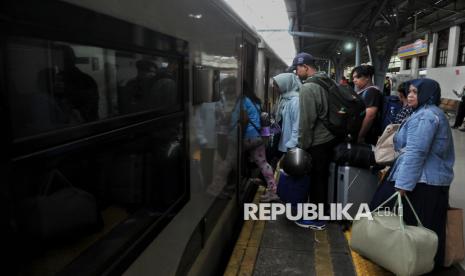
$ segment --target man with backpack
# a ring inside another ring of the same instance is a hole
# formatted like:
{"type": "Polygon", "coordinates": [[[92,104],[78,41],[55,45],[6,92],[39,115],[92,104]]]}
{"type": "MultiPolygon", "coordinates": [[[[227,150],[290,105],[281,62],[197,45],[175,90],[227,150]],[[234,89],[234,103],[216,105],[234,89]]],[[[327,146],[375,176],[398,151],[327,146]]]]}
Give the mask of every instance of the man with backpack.
{"type": "MultiPolygon", "coordinates": [[[[303,81],[299,97],[300,114],[299,123],[299,131],[298,146],[310,153],[312,160],[312,167],[310,171],[310,190],[309,194],[310,202],[315,204],[322,203],[327,204],[327,187],[329,170],[329,166],[333,149],[338,143],[336,136],[327,129],[323,122],[328,112],[328,103],[326,90],[319,84],[309,81],[313,78],[322,78],[329,79],[326,75],[318,72],[313,56],[307,53],[299,53],[294,59],[292,66],[296,71],[297,76],[303,81]]],[[[321,230],[325,229],[326,225],[323,221],[297,220],[296,224],[302,227],[310,228],[316,230],[321,230]]]]}

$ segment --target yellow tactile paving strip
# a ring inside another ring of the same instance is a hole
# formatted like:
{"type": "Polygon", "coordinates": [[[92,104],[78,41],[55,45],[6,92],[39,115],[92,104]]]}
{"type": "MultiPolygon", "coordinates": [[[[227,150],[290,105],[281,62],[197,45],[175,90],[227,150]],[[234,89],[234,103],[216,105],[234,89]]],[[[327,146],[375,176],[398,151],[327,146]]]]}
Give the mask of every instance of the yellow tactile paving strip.
{"type": "MultiPolygon", "coordinates": [[[[224,275],[229,276],[244,276],[253,275],[255,265],[265,225],[265,221],[256,221],[250,220],[244,222],[239,238],[237,241],[224,275]]],[[[315,270],[317,276],[322,276],[333,275],[333,270],[330,253],[331,251],[327,233],[327,231],[314,231],[315,247],[315,270]]],[[[259,195],[263,194],[264,190],[264,187],[260,186],[256,194],[253,202],[259,204],[259,195]]]]}
{"type": "MultiPolygon", "coordinates": [[[[245,221],[226,269],[224,275],[229,276],[246,276],[253,275],[255,265],[265,225],[265,221],[258,221],[251,220],[245,221]]],[[[315,247],[315,271],[317,276],[322,276],[333,275],[333,268],[331,258],[331,250],[327,234],[327,231],[314,231],[315,247]]],[[[357,276],[392,276],[393,274],[351,250],[352,258],[357,276]]],[[[254,203],[259,203],[259,196],[264,192],[265,188],[260,186],[254,198],[254,203]]],[[[343,233],[350,244],[351,233],[350,230],[343,233]]]]}
{"type": "MultiPolygon", "coordinates": [[[[224,275],[229,276],[237,276],[235,275],[245,276],[252,275],[253,273],[256,260],[265,225],[265,221],[248,220],[244,222],[239,238],[236,243],[235,247],[226,269],[224,275]]],[[[254,198],[254,203],[259,204],[259,196],[264,193],[265,187],[260,186],[254,198]]]]}
{"type": "MultiPolygon", "coordinates": [[[[381,267],[375,264],[369,260],[363,257],[357,253],[352,250],[351,249],[351,253],[355,269],[357,276],[391,276],[395,274],[393,274],[381,267]]],[[[351,234],[351,231],[349,230],[344,233],[344,234],[350,245],[351,234]]]]}
{"type": "Polygon", "coordinates": [[[331,250],[326,229],[325,231],[314,231],[315,247],[314,246],[315,261],[314,259],[315,265],[316,276],[321,276],[334,275],[331,254],[331,250]]]}

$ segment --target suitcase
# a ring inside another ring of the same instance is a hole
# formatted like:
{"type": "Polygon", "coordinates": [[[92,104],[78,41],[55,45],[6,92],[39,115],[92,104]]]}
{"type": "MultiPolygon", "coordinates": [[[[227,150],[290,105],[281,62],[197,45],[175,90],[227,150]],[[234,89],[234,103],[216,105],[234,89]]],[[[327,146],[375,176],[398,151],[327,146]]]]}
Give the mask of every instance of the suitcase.
{"type": "Polygon", "coordinates": [[[332,182],[333,186],[329,182],[328,189],[329,203],[342,203],[344,207],[348,202],[353,204],[348,213],[354,218],[358,210],[361,203],[370,203],[377,189],[379,181],[377,173],[372,170],[347,166],[337,166],[334,162],[330,166],[330,178],[333,174],[332,182]]]}
{"type": "Polygon", "coordinates": [[[328,188],[328,203],[335,203],[336,201],[335,194],[336,190],[337,176],[337,165],[335,162],[331,162],[329,166],[328,188]]]}

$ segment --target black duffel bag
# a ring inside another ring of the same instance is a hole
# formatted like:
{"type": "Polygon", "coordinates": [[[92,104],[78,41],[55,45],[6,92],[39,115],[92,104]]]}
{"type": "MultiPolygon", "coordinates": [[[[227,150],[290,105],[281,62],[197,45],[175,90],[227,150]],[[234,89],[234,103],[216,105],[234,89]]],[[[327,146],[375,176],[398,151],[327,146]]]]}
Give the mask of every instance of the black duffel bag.
{"type": "Polygon", "coordinates": [[[368,168],[376,164],[373,150],[372,145],[366,144],[341,143],[334,148],[334,160],[337,165],[343,165],[356,167],[363,168],[368,168]]]}
{"type": "Polygon", "coordinates": [[[44,241],[71,238],[78,238],[82,236],[99,230],[103,225],[103,221],[100,214],[95,197],[91,194],[75,187],[57,170],[50,171],[50,173],[38,196],[22,200],[18,205],[16,209],[16,221],[20,231],[32,238],[44,241]],[[54,192],[51,188],[55,188],[54,192]]]}

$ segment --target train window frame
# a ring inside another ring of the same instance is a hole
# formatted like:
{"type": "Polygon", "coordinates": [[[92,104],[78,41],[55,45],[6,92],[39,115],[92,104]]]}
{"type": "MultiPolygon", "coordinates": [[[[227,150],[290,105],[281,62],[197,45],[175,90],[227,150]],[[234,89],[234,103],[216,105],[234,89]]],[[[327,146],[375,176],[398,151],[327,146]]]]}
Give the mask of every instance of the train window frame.
{"type": "MultiPolygon", "coordinates": [[[[76,42],[78,40],[68,41],[54,39],[50,39],[45,36],[39,36],[20,36],[22,37],[56,42],[71,43],[85,47],[97,47],[105,50],[109,49],[114,50],[116,54],[118,51],[137,54],[154,56],[173,60],[177,65],[177,83],[178,109],[170,112],[163,112],[163,110],[149,109],[131,113],[121,114],[96,121],[49,130],[22,137],[11,136],[14,147],[12,152],[15,157],[26,152],[41,150],[54,145],[93,135],[153,118],[184,112],[186,97],[183,85],[185,76],[183,76],[184,70],[184,58],[178,55],[174,55],[152,51],[154,52],[139,49],[133,50],[124,49],[116,47],[107,47],[99,45],[93,45],[76,42]]],[[[4,41],[2,44],[2,54],[6,55],[7,40],[11,37],[16,38],[16,35],[7,34],[2,36],[4,41]]],[[[5,69],[2,73],[2,78],[6,87],[9,77],[5,69]]],[[[10,103],[11,92],[7,88],[4,91],[8,103],[10,103]]],[[[10,111],[7,113],[9,121],[13,121],[10,111]]],[[[13,133],[13,128],[9,123],[9,133],[13,133]]],[[[3,58],[6,62],[9,59],[3,58]]]]}
{"type": "Polygon", "coordinates": [[[12,165],[60,155],[66,152],[80,149],[91,143],[97,142],[136,128],[142,128],[151,122],[161,122],[177,117],[182,119],[183,125],[182,134],[184,138],[182,143],[184,174],[184,194],[164,213],[162,221],[150,224],[141,235],[119,249],[117,258],[98,263],[90,257],[85,260],[77,258],[71,264],[79,264],[66,271],[72,275],[94,274],[97,270],[103,273],[121,274],[161,231],[164,227],[189,199],[190,191],[189,177],[187,173],[190,169],[188,159],[189,148],[188,135],[188,113],[186,107],[188,99],[188,76],[185,71],[188,58],[188,42],[183,40],[153,31],[141,26],[63,2],[31,3],[16,3],[9,1],[2,4],[0,27],[2,40],[0,44],[1,48],[0,57],[1,64],[5,64],[6,58],[5,47],[5,38],[9,36],[21,36],[60,41],[84,45],[152,55],[159,55],[177,59],[179,80],[178,87],[181,108],[178,112],[162,115],[152,111],[131,114],[95,123],[91,123],[77,127],[54,131],[20,139],[15,139],[11,134],[11,122],[9,106],[9,98],[6,83],[6,66],[0,66],[0,85],[2,85],[0,111],[3,121],[8,128],[7,134],[2,136],[2,150],[8,153],[1,158],[9,166],[2,166],[2,171],[8,172],[12,165]],[[136,30],[144,34],[144,39],[137,41],[133,41],[131,36],[136,30]],[[51,15],[47,17],[42,16],[46,13],[51,15]],[[162,40],[168,43],[156,43],[162,40]],[[108,26],[117,26],[112,29],[108,26]]]}
{"type": "MultiPolygon", "coordinates": [[[[151,30],[144,27],[67,3],[63,2],[51,2],[46,4],[32,3],[14,3],[14,1],[3,2],[3,9],[0,14],[9,14],[0,21],[1,39],[0,60],[5,64],[6,60],[5,41],[8,36],[21,36],[49,40],[60,41],[94,47],[108,48],[118,51],[136,52],[142,54],[178,59],[178,94],[180,98],[180,113],[185,113],[186,103],[189,99],[187,85],[189,76],[185,74],[185,69],[188,58],[188,45],[187,41],[151,30]],[[144,39],[134,40],[134,32],[144,35],[144,39]],[[50,14],[49,18],[41,16],[41,12],[50,14]],[[90,28],[93,26],[99,26],[99,28],[90,28]],[[85,21],[79,19],[86,17],[85,21]],[[21,8],[16,7],[22,4],[21,8]]],[[[6,142],[13,145],[7,151],[10,157],[16,157],[34,152],[39,152],[48,148],[93,135],[158,117],[171,115],[169,114],[163,115],[153,111],[149,110],[142,112],[120,116],[86,124],[52,131],[18,139],[11,135],[6,137],[6,142]]],[[[0,69],[0,78],[2,85],[1,98],[6,103],[10,102],[6,83],[7,79],[7,73],[4,65],[0,69]]],[[[5,105],[3,111],[4,124],[9,127],[7,133],[12,133],[9,105],[5,105]]]]}

